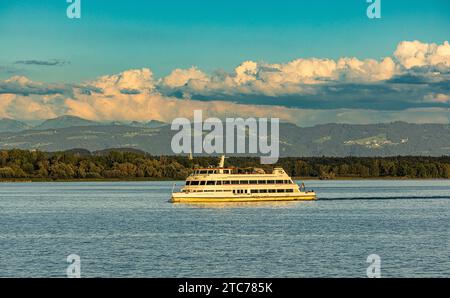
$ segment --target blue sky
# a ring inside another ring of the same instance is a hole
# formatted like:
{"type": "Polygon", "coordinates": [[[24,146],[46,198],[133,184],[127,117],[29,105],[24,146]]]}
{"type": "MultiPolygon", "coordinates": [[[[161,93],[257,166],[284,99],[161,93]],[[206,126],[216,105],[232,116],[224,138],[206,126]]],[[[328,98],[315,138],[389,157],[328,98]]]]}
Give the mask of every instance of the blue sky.
{"type": "MultiPolygon", "coordinates": [[[[381,19],[369,19],[366,14],[368,4],[365,0],[327,1],[236,1],[232,0],[162,1],[129,0],[125,1],[81,0],[81,19],[69,19],[66,15],[66,0],[4,1],[0,3],[0,96],[6,97],[0,116],[33,118],[70,113],[86,117],[104,119],[129,117],[116,112],[106,115],[96,111],[98,96],[115,97],[106,93],[113,79],[122,82],[116,88],[118,100],[125,94],[133,100],[148,91],[171,100],[189,99],[199,106],[212,101],[242,104],[251,111],[259,105],[275,105],[284,109],[334,110],[335,115],[346,115],[342,121],[364,122],[368,115],[362,112],[355,117],[356,110],[389,111],[389,115],[375,114],[373,121],[408,119],[408,109],[441,109],[421,122],[436,119],[444,123],[450,121],[449,67],[448,44],[450,33],[450,0],[381,0],[381,19]],[[27,115],[19,108],[20,104],[27,105],[27,99],[36,105],[27,115]],[[93,110],[87,115],[74,107],[84,101],[84,111],[93,110]],[[50,106],[46,95],[55,97],[50,106]],[[358,60],[340,60],[346,56],[358,60]],[[108,74],[110,79],[97,79],[108,74]]],[[[325,122],[330,115],[319,114],[306,124],[325,122]]],[[[287,114],[298,114],[300,110],[289,110],[287,114]]],[[[159,111],[150,117],[162,117],[159,111]]],[[[337,116],[330,120],[340,121],[337,116]]]]}
{"type": "Polygon", "coordinates": [[[344,56],[354,56],[360,58],[377,58],[391,55],[398,42],[405,40],[417,40],[440,43],[449,38],[450,18],[450,1],[382,0],[382,18],[378,20],[369,20],[366,15],[367,3],[363,0],[329,1],[235,1],[231,0],[161,1],[132,0],[128,1],[82,0],[82,19],[72,21],[65,16],[67,5],[64,0],[47,0],[35,1],[0,1],[0,65],[11,66],[15,61],[32,59],[41,60],[59,59],[71,62],[63,68],[45,69],[29,67],[23,71],[42,81],[79,81],[136,67],[149,67],[158,75],[165,75],[175,68],[185,68],[194,65],[207,71],[219,69],[230,70],[243,61],[248,60],[274,62],[285,62],[300,57],[319,57],[336,58],[344,56]]]}

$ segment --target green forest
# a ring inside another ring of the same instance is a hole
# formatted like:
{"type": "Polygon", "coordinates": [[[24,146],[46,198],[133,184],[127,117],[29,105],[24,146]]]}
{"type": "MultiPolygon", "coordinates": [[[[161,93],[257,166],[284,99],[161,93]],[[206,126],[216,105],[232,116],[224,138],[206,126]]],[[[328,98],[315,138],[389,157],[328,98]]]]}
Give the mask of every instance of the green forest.
{"type": "MultiPolygon", "coordinates": [[[[149,180],[158,179],[183,180],[192,172],[193,167],[207,167],[211,165],[217,165],[219,158],[209,156],[195,157],[191,160],[186,156],[154,156],[137,152],[115,151],[107,151],[100,153],[91,153],[87,151],[49,152],[18,150],[2,150],[0,154],[0,180],[4,181],[27,180],[75,180],[79,179],[104,180],[149,180]]],[[[262,168],[269,172],[275,167],[282,167],[292,177],[327,179],[352,178],[450,178],[450,156],[436,157],[400,156],[396,157],[347,157],[343,158],[329,157],[292,157],[280,158],[276,165],[260,165],[258,157],[230,157],[226,159],[226,166],[245,168],[250,167],[257,167],[262,168]]]]}

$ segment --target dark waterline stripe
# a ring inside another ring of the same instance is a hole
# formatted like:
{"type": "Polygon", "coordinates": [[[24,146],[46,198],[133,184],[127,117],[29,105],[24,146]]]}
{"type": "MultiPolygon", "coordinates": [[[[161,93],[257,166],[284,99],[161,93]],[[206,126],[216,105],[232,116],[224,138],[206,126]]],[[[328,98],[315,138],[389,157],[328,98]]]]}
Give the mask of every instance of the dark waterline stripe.
{"type": "Polygon", "coordinates": [[[450,199],[450,197],[448,196],[432,196],[426,197],[413,196],[409,197],[352,197],[332,198],[318,198],[318,200],[323,201],[352,200],[409,200],[430,199],[450,199]]]}

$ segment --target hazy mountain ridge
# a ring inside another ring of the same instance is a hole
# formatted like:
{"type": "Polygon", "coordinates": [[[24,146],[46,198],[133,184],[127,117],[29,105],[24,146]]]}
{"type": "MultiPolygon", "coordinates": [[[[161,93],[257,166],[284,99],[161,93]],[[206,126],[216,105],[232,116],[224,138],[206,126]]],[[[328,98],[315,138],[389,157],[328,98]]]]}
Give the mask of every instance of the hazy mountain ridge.
{"type": "MultiPolygon", "coordinates": [[[[280,156],[377,156],[418,155],[441,156],[450,154],[450,129],[448,125],[438,124],[412,124],[401,122],[364,125],[340,124],[326,124],[303,128],[293,124],[285,123],[280,123],[280,156]]],[[[24,126],[26,130],[18,131],[20,124],[14,125],[10,131],[0,133],[0,148],[5,149],[19,148],[24,149],[37,149],[45,151],[62,151],[77,148],[82,148],[91,151],[100,151],[115,148],[128,148],[147,152],[153,154],[173,154],[170,145],[172,137],[176,132],[170,129],[170,125],[157,121],[123,123],[119,122],[109,123],[102,123],[71,116],[66,116],[46,121],[42,124],[32,129],[28,126],[24,126]]]]}
{"type": "Polygon", "coordinates": [[[25,130],[30,128],[32,127],[28,124],[24,122],[12,119],[4,118],[2,119],[0,119],[0,132],[17,132],[25,130]]]}
{"type": "Polygon", "coordinates": [[[112,125],[125,126],[129,126],[147,128],[154,128],[164,126],[168,124],[166,123],[155,120],[145,121],[141,122],[137,121],[130,121],[132,122],[123,121],[101,122],[84,119],[76,116],[65,115],[58,117],[54,118],[45,120],[38,124],[33,123],[29,123],[22,121],[11,119],[5,118],[0,120],[0,132],[17,132],[25,130],[40,130],[57,129],[73,127],[89,126],[112,125]]]}
{"type": "Polygon", "coordinates": [[[35,130],[59,129],[71,127],[88,126],[100,125],[100,123],[95,121],[88,120],[74,116],[70,116],[66,115],[65,116],[57,117],[58,118],[49,119],[45,121],[41,124],[31,129],[35,130]]]}

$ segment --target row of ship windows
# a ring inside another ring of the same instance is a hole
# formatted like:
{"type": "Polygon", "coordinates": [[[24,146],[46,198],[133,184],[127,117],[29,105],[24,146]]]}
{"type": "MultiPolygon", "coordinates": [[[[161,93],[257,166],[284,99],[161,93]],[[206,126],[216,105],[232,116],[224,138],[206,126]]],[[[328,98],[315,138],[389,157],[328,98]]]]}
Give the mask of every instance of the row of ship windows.
{"type": "Polygon", "coordinates": [[[203,185],[238,185],[259,184],[290,184],[294,183],[290,180],[226,180],[222,181],[186,181],[186,185],[190,186],[203,185]]]}
{"type": "MultiPolygon", "coordinates": [[[[218,174],[220,173],[219,170],[196,170],[195,169],[194,174],[218,174]]],[[[224,170],[226,169],[222,170],[222,173],[225,174],[229,174],[232,172],[229,170],[224,170]]]]}
{"type": "MultiPolygon", "coordinates": [[[[233,190],[233,194],[237,194],[252,193],[252,194],[257,193],[292,193],[295,191],[292,189],[253,189],[249,190],[248,189],[244,190],[233,190]]],[[[225,192],[230,190],[193,190],[189,192],[225,192]]]]}

